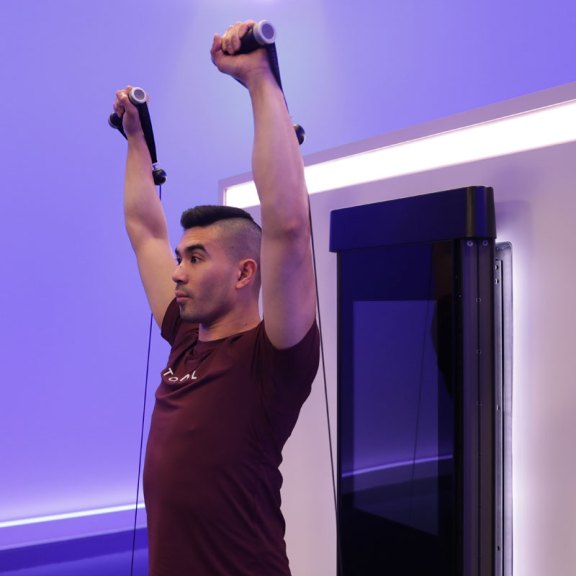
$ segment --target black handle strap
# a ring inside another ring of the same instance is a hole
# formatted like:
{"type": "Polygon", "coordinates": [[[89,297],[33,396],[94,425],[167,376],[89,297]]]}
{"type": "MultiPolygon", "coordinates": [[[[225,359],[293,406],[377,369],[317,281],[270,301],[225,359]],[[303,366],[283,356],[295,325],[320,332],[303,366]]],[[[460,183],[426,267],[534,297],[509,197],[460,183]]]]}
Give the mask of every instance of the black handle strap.
{"type": "MultiPolygon", "coordinates": [[[[269,22],[263,20],[259,22],[244,35],[241,40],[241,45],[237,54],[246,54],[254,51],[262,47],[266,50],[271,70],[274,77],[283,94],[284,92],[281,79],[276,46],[275,41],[276,34],[274,28],[269,22]]],[[[304,128],[300,124],[295,124],[294,127],[297,138],[300,145],[304,142],[305,134],[304,128]]],[[[285,95],[284,99],[288,108],[285,95]]]]}
{"type": "MultiPolygon", "coordinates": [[[[137,109],[146,143],[148,148],[153,166],[153,176],[155,185],[162,185],[166,180],[166,171],[155,166],[158,162],[154,134],[150,115],[147,103],[147,96],[145,91],[140,88],[133,88],[129,94],[130,101],[134,104],[137,109]]],[[[108,122],[111,127],[117,130],[127,139],[127,136],[123,128],[123,120],[118,114],[114,113],[109,116],[108,122]]]]}

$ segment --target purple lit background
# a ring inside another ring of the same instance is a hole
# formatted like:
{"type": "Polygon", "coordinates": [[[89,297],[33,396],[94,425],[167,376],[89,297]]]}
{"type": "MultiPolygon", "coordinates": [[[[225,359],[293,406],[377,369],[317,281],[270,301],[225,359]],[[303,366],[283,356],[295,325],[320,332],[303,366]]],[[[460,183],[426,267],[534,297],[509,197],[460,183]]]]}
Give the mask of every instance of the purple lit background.
{"type": "MultiPolygon", "coordinates": [[[[2,160],[0,326],[0,522],[134,502],[146,361],[149,315],[122,221],[122,183],[125,143],[106,123],[115,90],[129,83],[148,89],[160,163],[169,174],[162,196],[175,241],[180,211],[194,204],[217,202],[217,180],[249,170],[252,131],[249,102],[241,86],[219,75],[209,60],[212,33],[241,18],[268,19],[278,27],[278,48],[282,77],[293,118],[305,126],[308,137],[302,152],[308,154],[574,80],[576,4],[570,0],[468,3],[457,0],[382,2],[360,0],[353,3],[312,0],[197,0],[101,0],[91,3],[68,0],[1,0],[0,5],[0,156],[2,160]]],[[[154,330],[148,409],[167,350],[154,330]]]]}

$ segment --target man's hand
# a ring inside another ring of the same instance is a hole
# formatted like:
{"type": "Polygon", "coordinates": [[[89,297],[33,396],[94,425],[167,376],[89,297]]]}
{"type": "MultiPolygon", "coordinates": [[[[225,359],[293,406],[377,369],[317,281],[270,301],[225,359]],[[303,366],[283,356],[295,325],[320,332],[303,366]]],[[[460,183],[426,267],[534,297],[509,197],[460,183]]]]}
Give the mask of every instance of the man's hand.
{"type": "Polygon", "coordinates": [[[248,54],[237,55],[243,36],[257,23],[252,20],[247,20],[230,26],[223,35],[215,34],[210,53],[213,62],[220,71],[231,76],[249,88],[253,81],[263,77],[269,79],[273,79],[267,55],[265,49],[258,49],[248,54]]]}
{"type": "Polygon", "coordinates": [[[133,86],[127,86],[126,88],[117,91],[115,100],[113,106],[115,113],[123,120],[123,128],[127,136],[128,137],[140,135],[143,135],[143,132],[138,111],[136,107],[132,103],[129,98],[129,94],[133,86]]]}

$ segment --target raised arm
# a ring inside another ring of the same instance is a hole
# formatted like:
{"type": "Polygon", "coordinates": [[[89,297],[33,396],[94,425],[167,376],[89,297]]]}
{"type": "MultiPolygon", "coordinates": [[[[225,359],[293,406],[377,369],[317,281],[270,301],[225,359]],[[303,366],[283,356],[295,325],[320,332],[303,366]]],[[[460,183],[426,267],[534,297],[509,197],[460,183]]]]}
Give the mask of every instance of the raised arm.
{"type": "Polygon", "coordinates": [[[128,141],[128,147],[125,176],[124,203],[125,225],[131,244],[136,256],[141,279],[155,320],[160,327],[169,303],[174,296],[174,284],[171,277],[175,267],[175,261],[170,247],[165,216],[152,177],[152,164],[137,111],[128,98],[130,87],[117,92],[114,107],[117,114],[123,118],[123,125],[128,141]]]}
{"type": "Polygon", "coordinates": [[[215,35],[211,53],[213,61],[220,71],[231,75],[247,87],[251,99],[254,119],[255,135],[253,151],[253,174],[260,201],[263,234],[261,265],[263,308],[266,331],[272,343],[279,348],[291,347],[303,338],[314,322],[316,311],[316,300],[307,191],[304,176],[303,163],[294,129],[286,107],[284,97],[270,69],[265,50],[261,49],[246,55],[234,55],[240,47],[240,40],[254,22],[248,21],[231,26],[223,36],[215,35]]]}

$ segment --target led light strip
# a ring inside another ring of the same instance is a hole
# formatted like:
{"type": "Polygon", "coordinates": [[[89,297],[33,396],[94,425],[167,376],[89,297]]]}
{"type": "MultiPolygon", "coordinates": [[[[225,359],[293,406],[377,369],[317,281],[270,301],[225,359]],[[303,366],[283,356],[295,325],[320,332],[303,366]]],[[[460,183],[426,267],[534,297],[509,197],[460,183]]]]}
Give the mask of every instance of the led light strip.
{"type": "MultiPolygon", "coordinates": [[[[569,142],[576,140],[576,100],[561,103],[420,138],[307,166],[305,172],[309,195],[379,180],[476,161],[569,142]]],[[[259,204],[254,182],[249,181],[224,188],[224,204],[240,207],[255,206],[259,204]]]]}
{"type": "MultiPolygon", "coordinates": [[[[50,515],[0,522],[0,529],[44,523],[95,516],[136,510],[134,504],[126,505],[73,512],[50,515]]],[[[144,503],[139,503],[136,508],[140,509],[144,509],[144,503]]]]}

